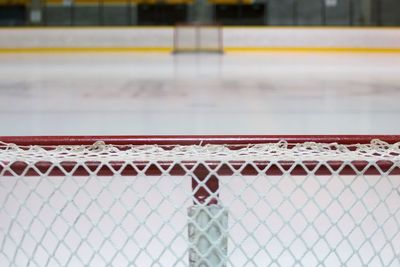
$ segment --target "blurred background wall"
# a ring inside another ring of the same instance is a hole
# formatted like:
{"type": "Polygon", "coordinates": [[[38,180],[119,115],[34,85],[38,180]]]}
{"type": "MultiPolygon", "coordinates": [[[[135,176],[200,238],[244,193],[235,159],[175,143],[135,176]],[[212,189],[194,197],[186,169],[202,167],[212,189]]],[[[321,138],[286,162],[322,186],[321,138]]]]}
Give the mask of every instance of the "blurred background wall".
{"type": "Polygon", "coordinates": [[[216,22],[226,25],[263,25],[288,26],[400,26],[400,0],[395,0],[0,0],[0,26],[27,26],[31,25],[48,26],[112,26],[117,25],[121,26],[136,25],[173,25],[177,23],[194,22],[216,22]]]}

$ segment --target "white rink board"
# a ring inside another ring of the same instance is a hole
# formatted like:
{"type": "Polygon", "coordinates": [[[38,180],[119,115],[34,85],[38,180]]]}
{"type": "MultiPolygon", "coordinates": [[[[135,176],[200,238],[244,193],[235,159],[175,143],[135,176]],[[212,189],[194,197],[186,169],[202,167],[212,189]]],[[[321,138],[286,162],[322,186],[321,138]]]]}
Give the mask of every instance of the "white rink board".
{"type": "MultiPolygon", "coordinates": [[[[400,49],[400,28],[343,28],[327,27],[323,28],[315,27],[306,28],[278,27],[223,27],[223,43],[225,48],[286,48],[290,47],[297,48],[301,47],[312,48],[357,48],[400,49]]],[[[0,29],[0,49],[9,48],[132,48],[173,48],[173,27],[135,27],[97,28],[89,27],[87,28],[42,28],[0,29]]]]}

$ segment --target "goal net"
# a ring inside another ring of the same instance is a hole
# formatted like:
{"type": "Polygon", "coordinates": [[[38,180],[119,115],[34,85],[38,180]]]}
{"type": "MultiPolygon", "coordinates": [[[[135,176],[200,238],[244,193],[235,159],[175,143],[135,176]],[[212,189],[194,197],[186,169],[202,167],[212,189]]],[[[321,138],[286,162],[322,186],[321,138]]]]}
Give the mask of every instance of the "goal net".
{"type": "Polygon", "coordinates": [[[201,266],[205,267],[228,266],[400,266],[400,136],[382,136],[377,139],[366,137],[114,137],[64,137],[28,138],[0,137],[0,254],[0,266],[201,266]]]}
{"type": "Polygon", "coordinates": [[[187,52],[192,53],[206,52],[217,53],[223,53],[222,34],[222,26],[215,24],[177,24],[174,29],[174,42],[173,53],[183,53],[187,52]]]}

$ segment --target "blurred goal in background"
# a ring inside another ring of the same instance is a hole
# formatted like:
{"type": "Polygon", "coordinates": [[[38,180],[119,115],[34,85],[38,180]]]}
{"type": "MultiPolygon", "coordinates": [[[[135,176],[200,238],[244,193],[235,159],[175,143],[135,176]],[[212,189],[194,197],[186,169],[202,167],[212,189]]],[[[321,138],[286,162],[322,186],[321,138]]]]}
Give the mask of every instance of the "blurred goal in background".
{"type": "Polygon", "coordinates": [[[190,137],[0,137],[0,249],[0,266],[209,266],[400,266],[400,136],[318,136],[190,137]]]}
{"type": "Polygon", "coordinates": [[[223,53],[223,45],[222,26],[218,24],[177,24],[174,28],[174,36],[173,53],[223,53]]]}

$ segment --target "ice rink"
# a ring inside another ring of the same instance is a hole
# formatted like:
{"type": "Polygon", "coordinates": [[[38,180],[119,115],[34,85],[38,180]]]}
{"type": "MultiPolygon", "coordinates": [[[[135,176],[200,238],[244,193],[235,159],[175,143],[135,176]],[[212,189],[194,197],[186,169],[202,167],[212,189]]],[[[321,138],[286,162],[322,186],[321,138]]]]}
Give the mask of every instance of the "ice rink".
{"type": "MultiPolygon", "coordinates": [[[[361,146],[327,145],[320,141],[292,149],[284,142],[230,149],[226,146],[165,146],[104,146],[101,142],[92,146],[20,147],[0,143],[0,266],[255,266],[399,266],[400,236],[400,174],[398,142],[392,146],[378,142],[361,146]],[[198,203],[202,194],[217,201],[218,205],[198,203]],[[201,253],[207,264],[194,264],[201,253]]],[[[21,54],[0,54],[0,134],[5,135],[198,135],[219,134],[223,135],[348,134],[400,134],[400,53],[284,53],[205,55],[188,55],[117,53],[25,53],[21,54]]]]}
{"type": "Polygon", "coordinates": [[[220,134],[390,134],[399,133],[400,95],[400,54],[324,53],[283,53],[204,55],[187,55],[115,53],[38,54],[0,54],[0,125],[2,135],[85,135],[220,134]]]}

